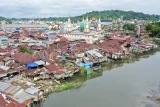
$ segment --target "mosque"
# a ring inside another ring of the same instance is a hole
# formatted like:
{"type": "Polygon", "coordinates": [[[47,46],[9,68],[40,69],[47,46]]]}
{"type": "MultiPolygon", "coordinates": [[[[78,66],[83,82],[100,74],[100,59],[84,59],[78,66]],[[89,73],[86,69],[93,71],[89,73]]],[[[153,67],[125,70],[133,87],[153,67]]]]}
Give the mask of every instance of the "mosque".
{"type": "Polygon", "coordinates": [[[65,23],[61,26],[60,35],[61,36],[62,36],[69,40],[70,41],[80,40],[84,40],[87,42],[85,43],[92,44],[96,41],[102,39],[104,37],[103,32],[103,30],[101,28],[101,21],[100,17],[97,21],[96,18],[92,18],[92,19],[93,20],[89,21],[87,16],[86,20],[84,20],[84,17],[82,21],[82,22],[77,25],[71,23],[71,20],[69,16],[67,23],[65,23]]]}

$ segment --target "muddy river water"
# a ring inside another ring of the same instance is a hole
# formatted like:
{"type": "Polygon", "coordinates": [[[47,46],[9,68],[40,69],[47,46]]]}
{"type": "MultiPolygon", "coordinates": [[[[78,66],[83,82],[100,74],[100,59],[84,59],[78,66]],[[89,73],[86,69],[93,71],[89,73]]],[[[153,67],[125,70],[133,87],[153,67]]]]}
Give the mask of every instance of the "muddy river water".
{"type": "Polygon", "coordinates": [[[151,52],[144,55],[134,57],[127,60],[121,61],[117,61],[117,62],[106,65],[105,66],[102,71],[98,71],[89,76],[76,78],[73,78],[72,82],[73,81],[83,82],[83,86],[77,89],[72,89],[65,91],[57,93],[53,93],[49,95],[48,99],[44,102],[43,106],[46,107],[159,107],[151,101],[147,99],[147,96],[151,96],[151,91],[152,89],[156,89],[160,83],[160,52],[151,52]]]}

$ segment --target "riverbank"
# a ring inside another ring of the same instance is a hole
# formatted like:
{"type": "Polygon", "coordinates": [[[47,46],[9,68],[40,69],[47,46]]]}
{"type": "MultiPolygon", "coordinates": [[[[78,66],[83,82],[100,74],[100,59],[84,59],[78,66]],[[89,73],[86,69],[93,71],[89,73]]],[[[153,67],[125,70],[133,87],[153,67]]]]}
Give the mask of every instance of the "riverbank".
{"type": "Polygon", "coordinates": [[[94,77],[101,76],[103,72],[103,71],[110,70],[112,70],[114,68],[120,67],[124,65],[124,64],[133,63],[140,60],[142,58],[146,58],[150,56],[150,55],[154,55],[158,50],[153,50],[149,52],[147,52],[142,54],[132,55],[125,59],[121,60],[115,60],[111,62],[107,63],[106,62],[102,63],[101,62],[102,67],[101,69],[94,71],[91,75],[87,75],[83,76],[79,73],[75,75],[75,76],[71,78],[66,80],[62,80],[61,83],[62,84],[58,84],[55,86],[55,90],[51,91],[54,92],[60,92],[66,90],[72,89],[74,88],[78,88],[84,85],[83,84],[83,83],[84,82],[89,79],[96,78],[94,77]],[[79,79],[84,80],[80,82],[79,79]]]}
{"type": "Polygon", "coordinates": [[[73,88],[67,91],[66,91],[55,93],[50,94],[46,101],[44,103],[44,107],[51,107],[54,105],[57,107],[64,107],[62,106],[69,107],[74,106],[79,107],[83,106],[92,107],[97,107],[99,104],[102,107],[108,106],[111,107],[148,107],[149,104],[152,107],[159,107],[154,105],[147,100],[147,96],[150,95],[150,91],[153,87],[157,87],[160,81],[159,76],[160,75],[158,63],[160,58],[159,56],[160,54],[159,52],[149,52],[139,56],[139,55],[129,58],[131,59],[125,60],[120,60],[113,63],[108,64],[108,66],[103,67],[103,70],[98,72],[94,72],[93,74],[81,77],[82,76],[74,77],[69,81],[77,81],[83,83],[83,86],[79,89],[75,89],[73,88]]]}
{"type": "Polygon", "coordinates": [[[82,87],[87,80],[90,79],[95,78],[103,75],[103,71],[109,71],[113,69],[114,68],[122,67],[124,64],[133,63],[140,60],[142,58],[147,58],[151,55],[153,55],[155,54],[157,50],[151,50],[153,51],[145,52],[146,53],[136,55],[134,54],[130,56],[129,57],[122,60],[116,60],[106,63],[101,63],[102,67],[102,68],[93,72],[92,74],[83,76],[82,77],[81,73],[78,73],[71,78],[70,78],[63,80],[58,81],[54,79],[47,79],[37,80],[29,78],[23,78],[23,75],[20,75],[14,82],[15,84],[19,84],[21,87],[21,84],[23,84],[28,81],[29,82],[34,83],[36,88],[37,88],[44,91],[44,94],[43,101],[47,100],[49,94],[50,95],[51,93],[60,92],[61,92],[65,90],[76,89],[82,87]]]}

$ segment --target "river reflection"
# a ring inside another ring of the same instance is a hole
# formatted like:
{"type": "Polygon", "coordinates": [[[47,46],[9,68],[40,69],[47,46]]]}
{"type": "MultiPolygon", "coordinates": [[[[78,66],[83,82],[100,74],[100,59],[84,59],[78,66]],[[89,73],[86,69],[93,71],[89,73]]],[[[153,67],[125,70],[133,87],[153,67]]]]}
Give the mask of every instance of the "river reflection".
{"type": "Polygon", "coordinates": [[[126,64],[134,63],[138,61],[140,61],[140,59],[150,58],[148,57],[155,55],[157,51],[152,51],[150,52],[149,52],[139,55],[130,56],[130,57],[123,60],[119,60],[109,63],[102,63],[102,69],[95,71],[90,75],[82,76],[78,75],[74,77],[70,80],[66,81],[68,82],[73,81],[81,82],[85,82],[90,79],[95,79],[93,78],[99,77],[103,75],[103,72],[112,71],[112,69],[116,68],[121,67],[126,64]]]}
{"type": "Polygon", "coordinates": [[[74,81],[83,83],[84,85],[78,89],[73,89],[66,91],[51,94],[47,100],[44,104],[44,107],[80,107],[84,106],[85,107],[99,107],[97,106],[104,107],[153,107],[157,107],[146,98],[151,95],[150,90],[153,87],[158,87],[157,82],[160,81],[159,75],[160,75],[159,69],[160,69],[159,63],[160,59],[160,54],[159,52],[151,51],[153,52],[146,53],[142,55],[136,55],[124,60],[114,61],[116,62],[106,64],[102,64],[103,68],[100,70],[95,72],[94,71],[92,75],[83,76],[83,77],[78,75],[74,77],[70,80],[68,81],[74,81]]]}

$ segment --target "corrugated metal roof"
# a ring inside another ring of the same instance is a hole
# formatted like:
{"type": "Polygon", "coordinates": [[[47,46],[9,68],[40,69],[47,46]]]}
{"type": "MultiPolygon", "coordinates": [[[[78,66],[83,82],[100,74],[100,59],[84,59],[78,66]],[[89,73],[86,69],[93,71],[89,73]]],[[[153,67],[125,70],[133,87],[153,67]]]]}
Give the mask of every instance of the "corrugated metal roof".
{"type": "Polygon", "coordinates": [[[88,53],[94,57],[103,57],[103,55],[98,52],[94,50],[90,50],[86,52],[88,53]]]}
{"type": "Polygon", "coordinates": [[[39,61],[33,62],[36,63],[38,65],[45,65],[45,62],[41,60],[39,61]]]}
{"type": "Polygon", "coordinates": [[[27,81],[26,85],[27,84],[29,86],[34,86],[36,85],[32,83],[27,81]]]}
{"type": "Polygon", "coordinates": [[[26,92],[32,95],[33,95],[39,91],[40,90],[34,87],[30,87],[30,88],[25,89],[26,92]]]}
{"type": "Polygon", "coordinates": [[[10,94],[13,95],[18,92],[18,90],[21,88],[17,86],[15,86],[13,90],[10,91],[10,94]]]}
{"type": "Polygon", "coordinates": [[[3,82],[0,82],[0,91],[3,91],[8,88],[11,84],[3,82]]]}
{"type": "Polygon", "coordinates": [[[1,64],[0,68],[6,71],[10,69],[10,67],[2,66],[1,64]]]}
{"type": "Polygon", "coordinates": [[[11,92],[9,91],[11,91],[16,87],[14,85],[10,85],[6,90],[3,91],[8,94],[11,92]]]}
{"type": "Polygon", "coordinates": [[[35,97],[27,93],[22,89],[18,91],[15,95],[11,96],[10,97],[17,101],[17,102],[22,103],[27,100],[35,97]]]}

